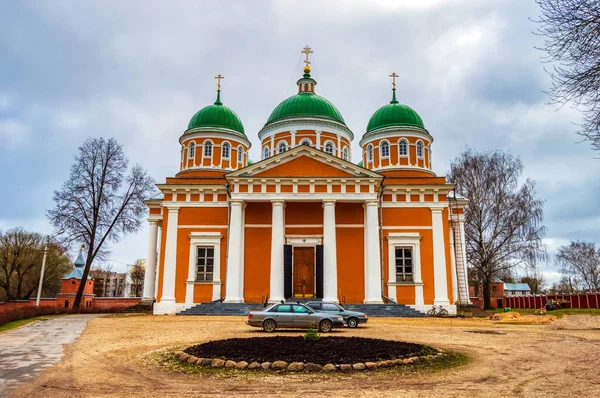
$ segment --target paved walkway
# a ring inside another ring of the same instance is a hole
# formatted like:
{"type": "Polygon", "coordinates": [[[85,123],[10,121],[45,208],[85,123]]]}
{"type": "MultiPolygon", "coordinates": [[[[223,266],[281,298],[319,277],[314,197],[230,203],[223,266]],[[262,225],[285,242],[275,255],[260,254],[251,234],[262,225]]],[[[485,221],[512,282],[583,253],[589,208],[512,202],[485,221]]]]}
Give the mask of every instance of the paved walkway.
{"type": "Polygon", "coordinates": [[[83,314],[85,315],[68,315],[38,321],[12,331],[0,333],[0,397],[7,395],[9,390],[36,377],[45,369],[61,361],[64,354],[63,345],[73,343],[82,333],[90,319],[99,316],[95,315],[83,314]]]}

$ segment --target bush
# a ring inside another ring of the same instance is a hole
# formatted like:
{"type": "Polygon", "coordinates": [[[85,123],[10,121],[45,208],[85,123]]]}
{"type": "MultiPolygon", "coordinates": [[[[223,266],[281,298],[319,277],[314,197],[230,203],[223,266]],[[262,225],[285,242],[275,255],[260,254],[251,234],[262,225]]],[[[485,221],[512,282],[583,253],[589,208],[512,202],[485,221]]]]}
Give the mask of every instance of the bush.
{"type": "Polygon", "coordinates": [[[306,332],[304,336],[303,336],[305,341],[313,342],[321,340],[320,339],[320,334],[317,330],[313,328],[309,328],[306,332]]]}

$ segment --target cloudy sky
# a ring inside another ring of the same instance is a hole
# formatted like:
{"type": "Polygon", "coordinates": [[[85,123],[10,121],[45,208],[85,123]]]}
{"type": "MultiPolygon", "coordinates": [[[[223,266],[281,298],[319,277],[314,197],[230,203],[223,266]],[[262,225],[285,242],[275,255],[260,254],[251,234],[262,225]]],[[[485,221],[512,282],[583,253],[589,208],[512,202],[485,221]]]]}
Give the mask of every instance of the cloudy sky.
{"type": "MultiPolygon", "coordinates": [[[[260,159],[257,134],[276,104],[296,91],[295,83],[301,72],[301,48],[308,44],[314,49],[313,76],[318,82],[317,91],[336,105],[357,137],[353,143],[354,161],[358,162],[358,142],[372,113],[390,100],[390,72],[398,72],[398,100],[418,110],[433,138],[434,170],[444,176],[451,160],[467,145],[480,150],[506,149],[523,160],[526,176],[536,181],[539,197],[545,199],[546,240],[550,253],[573,238],[600,242],[600,159],[574,132],[580,116],[574,108],[550,106],[543,91],[550,84],[540,61],[541,53],[533,48],[542,40],[531,33],[536,27],[529,19],[539,12],[533,0],[471,1],[466,0],[272,1],[36,1],[18,2],[0,0],[0,230],[20,226],[43,233],[52,232],[44,213],[52,204],[52,194],[66,178],[78,146],[87,136],[117,137],[131,160],[144,166],[159,183],[178,171],[179,139],[193,113],[215,100],[215,74],[224,74],[222,101],[240,116],[252,144],[251,159],[260,159]]],[[[146,229],[113,246],[110,257],[117,271],[146,254],[146,229]]],[[[552,262],[542,268],[551,282],[558,276],[552,262]]]]}

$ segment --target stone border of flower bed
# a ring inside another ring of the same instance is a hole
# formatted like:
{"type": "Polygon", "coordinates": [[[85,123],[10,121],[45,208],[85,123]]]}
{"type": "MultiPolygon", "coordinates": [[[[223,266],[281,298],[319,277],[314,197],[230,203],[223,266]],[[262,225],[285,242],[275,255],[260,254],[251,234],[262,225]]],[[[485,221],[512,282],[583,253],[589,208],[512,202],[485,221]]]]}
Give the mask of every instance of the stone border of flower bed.
{"type": "Polygon", "coordinates": [[[282,360],[271,362],[255,362],[249,363],[245,361],[234,361],[221,358],[199,358],[181,351],[177,351],[175,355],[181,362],[189,364],[212,368],[224,368],[242,370],[268,370],[294,372],[335,372],[339,371],[343,372],[373,370],[413,364],[422,361],[433,360],[447,355],[443,351],[439,350],[437,354],[428,355],[419,357],[415,356],[384,361],[347,364],[331,364],[321,365],[312,363],[296,362],[288,363],[282,360]]]}

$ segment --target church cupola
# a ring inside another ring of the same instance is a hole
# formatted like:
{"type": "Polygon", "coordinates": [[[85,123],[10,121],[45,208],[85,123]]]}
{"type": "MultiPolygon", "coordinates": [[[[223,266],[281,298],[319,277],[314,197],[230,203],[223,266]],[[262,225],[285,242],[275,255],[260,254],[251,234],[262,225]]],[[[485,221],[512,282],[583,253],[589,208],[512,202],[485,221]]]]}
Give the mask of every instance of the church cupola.
{"type": "Polygon", "coordinates": [[[236,113],[221,102],[221,79],[225,78],[220,74],[214,78],[218,80],[217,89],[217,97],[214,103],[201,109],[191,119],[186,130],[180,138],[181,150],[181,163],[180,168],[181,172],[213,170],[221,170],[225,172],[238,169],[246,166],[248,161],[248,151],[251,145],[244,132],[244,128],[240,119],[236,113]]]}
{"type": "Polygon", "coordinates": [[[396,78],[400,76],[392,72],[392,98],[390,103],[378,109],[371,117],[361,141],[363,167],[372,170],[384,173],[392,170],[394,174],[415,175],[430,175],[434,174],[431,170],[431,145],[433,138],[425,128],[423,121],[416,111],[410,107],[399,103],[396,97],[396,78]]]}

